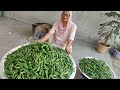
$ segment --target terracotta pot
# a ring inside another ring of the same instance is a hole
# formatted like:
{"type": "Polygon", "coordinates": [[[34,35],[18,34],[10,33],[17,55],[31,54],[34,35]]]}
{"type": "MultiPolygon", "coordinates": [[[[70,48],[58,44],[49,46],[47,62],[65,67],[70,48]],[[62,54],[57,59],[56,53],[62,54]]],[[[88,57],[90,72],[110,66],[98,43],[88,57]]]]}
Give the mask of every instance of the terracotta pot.
{"type": "Polygon", "coordinates": [[[98,41],[98,44],[96,50],[100,53],[105,53],[110,47],[110,45],[107,46],[103,45],[104,44],[100,41],[98,41]]]}

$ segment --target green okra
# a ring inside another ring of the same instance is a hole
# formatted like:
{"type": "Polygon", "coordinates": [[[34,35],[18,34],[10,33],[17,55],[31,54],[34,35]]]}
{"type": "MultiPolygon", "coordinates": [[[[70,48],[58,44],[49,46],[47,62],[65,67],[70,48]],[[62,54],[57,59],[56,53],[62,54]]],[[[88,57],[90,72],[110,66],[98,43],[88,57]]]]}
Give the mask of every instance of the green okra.
{"type": "Polygon", "coordinates": [[[35,43],[24,46],[23,46],[15,51],[8,55],[5,62],[4,63],[4,72],[5,76],[9,78],[10,79],[60,79],[69,78],[73,71],[73,64],[70,57],[68,55],[65,51],[59,48],[53,46],[49,43],[45,42],[46,43],[35,43]]]}
{"type": "Polygon", "coordinates": [[[112,79],[113,78],[112,73],[110,69],[105,63],[106,62],[101,61],[103,60],[98,60],[94,58],[83,58],[79,60],[79,66],[82,72],[83,72],[89,77],[95,79],[112,79]]]}

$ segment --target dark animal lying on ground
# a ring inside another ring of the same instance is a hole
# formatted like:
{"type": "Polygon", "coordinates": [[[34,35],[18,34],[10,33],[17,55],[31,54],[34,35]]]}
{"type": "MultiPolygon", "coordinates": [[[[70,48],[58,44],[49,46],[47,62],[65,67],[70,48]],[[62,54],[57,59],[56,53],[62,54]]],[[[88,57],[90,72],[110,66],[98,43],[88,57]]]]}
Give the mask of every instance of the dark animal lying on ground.
{"type": "Polygon", "coordinates": [[[32,24],[32,34],[33,34],[32,38],[35,40],[37,40],[43,38],[49,31],[52,27],[53,26],[47,23],[34,23],[36,24],[32,24]]]}

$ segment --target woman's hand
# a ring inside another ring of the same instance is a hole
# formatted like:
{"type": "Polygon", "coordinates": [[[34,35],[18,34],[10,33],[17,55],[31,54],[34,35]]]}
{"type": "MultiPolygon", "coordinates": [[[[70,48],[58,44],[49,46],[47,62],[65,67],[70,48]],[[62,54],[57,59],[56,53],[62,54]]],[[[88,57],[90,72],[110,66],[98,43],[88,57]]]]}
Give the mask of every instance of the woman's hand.
{"type": "Polygon", "coordinates": [[[69,48],[72,46],[73,40],[68,40],[67,43],[65,50],[69,55],[70,53],[71,55],[72,51],[71,49],[73,48],[69,48]]]}
{"type": "Polygon", "coordinates": [[[70,48],[67,48],[66,46],[65,51],[68,53],[66,54],[71,54],[71,52],[70,48]]]}
{"type": "Polygon", "coordinates": [[[42,42],[42,40],[40,39],[38,40],[36,41],[38,42],[42,42]]]}

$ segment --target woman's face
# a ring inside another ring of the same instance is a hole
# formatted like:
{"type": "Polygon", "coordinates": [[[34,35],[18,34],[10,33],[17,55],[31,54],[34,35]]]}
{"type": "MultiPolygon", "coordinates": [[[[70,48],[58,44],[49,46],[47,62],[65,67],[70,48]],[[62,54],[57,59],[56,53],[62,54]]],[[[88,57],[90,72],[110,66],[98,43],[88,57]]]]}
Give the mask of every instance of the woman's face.
{"type": "Polygon", "coordinates": [[[67,22],[69,20],[70,16],[70,12],[68,11],[63,11],[62,16],[62,20],[63,22],[67,22]]]}

